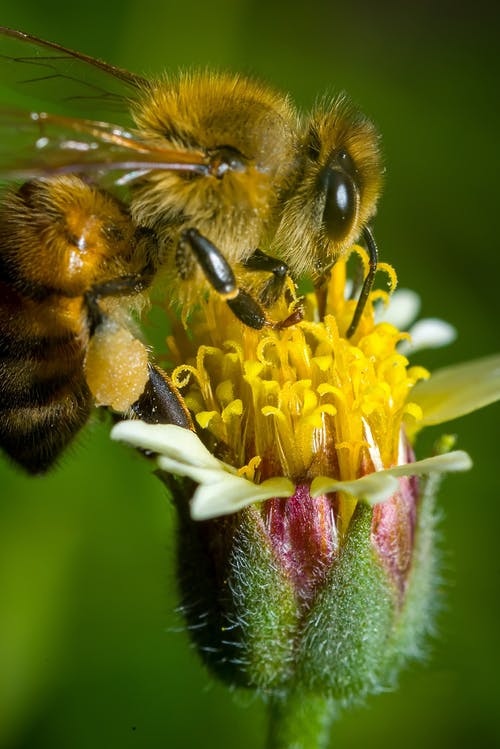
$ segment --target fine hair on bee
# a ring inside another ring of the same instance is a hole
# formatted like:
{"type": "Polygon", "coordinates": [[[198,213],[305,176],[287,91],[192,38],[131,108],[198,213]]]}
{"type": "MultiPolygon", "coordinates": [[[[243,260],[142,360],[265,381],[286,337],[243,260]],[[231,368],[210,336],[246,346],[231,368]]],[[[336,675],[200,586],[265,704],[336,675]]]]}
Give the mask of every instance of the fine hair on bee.
{"type": "MultiPolygon", "coordinates": [[[[383,175],[377,130],[345,96],[324,100],[307,116],[300,115],[287,96],[260,82],[235,74],[198,71],[150,80],[28,34],[0,26],[0,75],[19,93],[47,99],[47,111],[5,110],[0,122],[9,133],[16,124],[21,142],[18,153],[0,152],[0,176],[26,184],[8,189],[0,213],[0,281],[5,291],[0,306],[0,333],[6,342],[2,391],[0,433],[3,449],[20,455],[24,448],[9,443],[46,441],[51,430],[60,432],[44,456],[34,460],[35,470],[46,469],[87,419],[92,403],[107,405],[114,398],[96,397],[95,370],[100,381],[123,344],[123,313],[160,275],[169,300],[187,312],[208,294],[218,294],[244,325],[255,328],[292,326],[301,316],[294,308],[286,319],[273,319],[272,307],[284,292],[287,277],[309,276],[320,295],[333,265],[362,236],[369,250],[370,266],[347,336],[354,335],[376,271],[377,250],[369,224],[375,213],[383,175]],[[14,419],[33,423],[32,434],[26,439],[14,419]],[[66,115],[51,114],[51,105],[63,100],[66,115]],[[71,407],[62,408],[58,387],[67,392],[71,407]],[[39,438],[37,417],[50,424],[39,438]],[[54,408],[42,414],[42,403],[54,408]]],[[[165,379],[160,399],[173,403],[174,418],[165,407],[162,419],[184,418],[187,410],[172,385],[165,379]]],[[[155,393],[150,366],[142,367],[142,386],[155,393]]],[[[129,396],[116,410],[126,412],[135,402],[129,396]]]]}
{"type": "Polygon", "coordinates": [[[84,182],[77,175],[25,182],[19,189],[7,192],[0,207],[0,375],[2,399],[0,405],[0,445],[9,456],[30,473],[42,473],[50,467],[86,422],[97,399],[124,414],[135,413],[148,421],[168,421],[190,428],[191,421],[181,399],[164,373],[149,362],[146,347],[130,333],[122,300],[126,294],[129,307],[146,286],[151,274],[151,235],[133,225],[125,207],[109,194],[84,182]]]}

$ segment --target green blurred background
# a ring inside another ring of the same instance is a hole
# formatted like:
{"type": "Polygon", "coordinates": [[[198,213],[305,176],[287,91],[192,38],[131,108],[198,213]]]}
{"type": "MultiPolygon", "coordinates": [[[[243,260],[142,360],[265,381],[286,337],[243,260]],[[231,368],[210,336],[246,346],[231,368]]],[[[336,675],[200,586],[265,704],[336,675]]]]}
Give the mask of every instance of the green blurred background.
{"type": "MultiPolygon", "coordinates": [[[[460,336],[451,348],[419,356],[419,361],[431,367],[485,355],[498,349],[499,289],[498,229],[499,115],[498,17],[478,1],[466,11],[453,3],[363,3],[230,0],[163,2],[152,0],[92,0],[71,5],[53,0],[3,0],[1,23],[61,43],[138,72],[151,73],[194,65],[214,65],[256,74],[289,91],[302,107],[309,107],[320,92],[345,89],[377,123],[382,133],[387,167],[386,187],[375,227],[382,258],[396,265],[401,284],[421,291],[424,315],[443,317],[457,326],[460,336]]],[[[175,517],[160,486],[141,460],[108,440],[109,422],[95,418],[57,471],[43,480],[28,480],[0,461],[0,747],[11,749],[72,749],[228,747],[261,747],[266,718],[261,703],[244,695],[231,696],[202,669],[177,616],[173,548],[175,517]]],[[[441,494],[444,598],[426,663],[414,665],[402,676],[399,690],[370,699],[367,706],[348,712],[337,725],[331,747],[421,747],[494,746],[500,743],[498,699],[499,563],[500,504],[498,500],[499,406],[463,418],[452,426],[475,461],[473,473],[447,479],[441,494]]],[[[436,433],[424,437],[422,455],[436,433]]]]}

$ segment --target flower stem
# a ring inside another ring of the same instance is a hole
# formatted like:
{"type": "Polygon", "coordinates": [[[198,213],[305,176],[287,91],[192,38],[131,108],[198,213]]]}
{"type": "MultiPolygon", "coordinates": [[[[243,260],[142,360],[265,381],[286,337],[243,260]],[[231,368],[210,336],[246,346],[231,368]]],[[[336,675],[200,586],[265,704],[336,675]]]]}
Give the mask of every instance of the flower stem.
{"type": "Polygon", "coordinates": [[[269,728],[266,749],[324,749],[328,746],[331,726],[337,712],[336,704],[332,699],[319,694],[301,691],[295,691],[281,698],[276,698],[271,701],[269,707],[269,728]]]}

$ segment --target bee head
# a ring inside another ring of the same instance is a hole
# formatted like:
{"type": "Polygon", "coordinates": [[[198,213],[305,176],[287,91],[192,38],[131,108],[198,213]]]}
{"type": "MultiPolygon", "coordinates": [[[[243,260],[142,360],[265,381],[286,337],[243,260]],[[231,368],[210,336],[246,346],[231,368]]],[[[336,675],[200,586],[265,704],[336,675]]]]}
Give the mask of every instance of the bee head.
{"type": "Polygon", "coordinates": [[[342,95],[333,100],[323,102],[306,121],[302,131],[301,152],[302,165],[293,192],[284,206],[280,225],[275,239],[276,247],[296,275],[308,273],[319,276],[334,264],[360,236],[366,224],[374,215],[382,181],[382,169],[378,134],[373,124],[365,117],[342,95]]]}

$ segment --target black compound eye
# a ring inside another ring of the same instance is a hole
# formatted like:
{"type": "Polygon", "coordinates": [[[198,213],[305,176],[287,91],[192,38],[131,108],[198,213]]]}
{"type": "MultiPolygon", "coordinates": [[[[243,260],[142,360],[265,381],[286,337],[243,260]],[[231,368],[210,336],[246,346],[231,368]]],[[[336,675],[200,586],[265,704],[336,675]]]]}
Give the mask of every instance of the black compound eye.
{"type": "Polygon", "coordinates": [[[323,215],[323,223],[327,236],[334,241],[342,240],[350,232],[356,216],[358,198],[353,179],[346,173],[339,169],[328,167],[321,174],[320,183],[322,188],[325,192],[325,205],[323,215]]]}
{"type": "Polygon", "coordinates": [[[211,162],[210,166],[214,175],[220,178],[227,172],[244,172],[246,168],[246,158],[234,147],[227,145],[221,145],[209,151],[211,162]]]}

